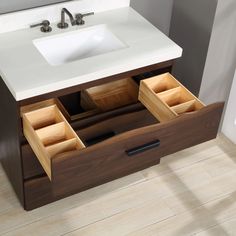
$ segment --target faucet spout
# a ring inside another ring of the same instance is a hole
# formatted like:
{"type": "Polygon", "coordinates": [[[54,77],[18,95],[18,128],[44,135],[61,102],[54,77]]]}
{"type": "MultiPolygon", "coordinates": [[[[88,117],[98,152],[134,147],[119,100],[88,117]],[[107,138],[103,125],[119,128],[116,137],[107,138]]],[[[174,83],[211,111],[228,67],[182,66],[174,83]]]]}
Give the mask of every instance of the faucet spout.
{"type": "Polygon", "coordinates": [[[68,23],[66,23],[65,16],[67,14],[70,20],[70,22],[72,26],[76,25],[76,21],[71,13],[68,9],[64,8],[63,8],[61,12],[61,21],[62,22],[58,23],[58,28],[65,29],[63,28],[68,28],[68,23]]]}

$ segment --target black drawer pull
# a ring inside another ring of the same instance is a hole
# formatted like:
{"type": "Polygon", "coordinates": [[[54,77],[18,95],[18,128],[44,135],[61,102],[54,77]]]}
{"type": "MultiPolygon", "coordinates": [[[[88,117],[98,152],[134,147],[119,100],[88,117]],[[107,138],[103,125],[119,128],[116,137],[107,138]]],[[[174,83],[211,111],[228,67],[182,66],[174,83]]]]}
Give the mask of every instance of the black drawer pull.
{"type": "Polygon", "coordinates": [[[138,147],[128,150],[125,151],[128,156],[132,156],[146,151],[160,146],[160,140],[156,140],[138,147]]]}

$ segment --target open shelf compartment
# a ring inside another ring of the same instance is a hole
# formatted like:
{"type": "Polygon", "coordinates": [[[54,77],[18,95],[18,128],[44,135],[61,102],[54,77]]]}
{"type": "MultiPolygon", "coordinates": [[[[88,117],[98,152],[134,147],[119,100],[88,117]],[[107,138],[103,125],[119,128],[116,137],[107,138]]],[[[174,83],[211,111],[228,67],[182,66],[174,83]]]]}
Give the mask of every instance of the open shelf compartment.
{"type": "Polygon", "coordinates": [[[80,120],[94,115],[98,114],[100,111],[90,97],[86,96],[84,96],[84,91],[80,91],[75,93],[56,98],[56,103],[61,111],[68,121],[72,122],[76,120],[80,120]]]}
{"type": "Polygon", "coordinates": [[[45,171],[50,179],[52,179],[51,164],[51,159],[55,157],[56,155],[71,151],[79,150],[85,148],[85,146],[60,111],[57,106],[52,104],[52,105],[41,108],[36,109],[26,112],[22,112],[23,126],[23,131],[26,138],[45,171]]]}
{"type": "Polygon", "coordinates": [[[199,110],[205,106],[200,100],[196,97],[178,81],[169,73],[164,74],[147,79],[141,81],[139,93],[139,99],[156,118],[161,122],[168,121],[188,112],[193,112],[199,110]]]}
{"type": "Polygon", "coordinates": [[[133,104],[138,102],[138,84],[131,78],[127,78],[125,79],[119,80],[94,87],[84,90],[82,94],[83,94],[84,100],[92,100],[101,111],[107,111],[111,110],[128,105],[133,104]]]}

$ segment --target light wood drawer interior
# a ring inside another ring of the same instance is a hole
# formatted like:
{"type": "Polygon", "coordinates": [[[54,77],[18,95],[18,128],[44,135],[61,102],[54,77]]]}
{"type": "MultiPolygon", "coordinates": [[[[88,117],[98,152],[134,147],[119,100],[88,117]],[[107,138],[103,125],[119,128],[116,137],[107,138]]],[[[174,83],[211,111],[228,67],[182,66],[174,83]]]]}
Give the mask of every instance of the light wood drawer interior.
{"type": "Polygon", "coordinates": [[[85,99],[83,100],[89,99],[93,100],[97,107],[102,111],[106,111],[114,109],[131,104],[136,103],[137,103],[138,99],[138,86],[132,78],[126,78],[128,79],[124,79],[113,82],[107,83],[106,84],[94,87],[88,89],[83,91],[83,96],[85,99]]]}
{"type": "Polygon", "coordinates": [[[52,178],[51,167],[51,159],[58,154],[80,149],[82,149],[85,147],[83,143],[71,127],[62,114],[56,105],[51,105],[46,107],[33,110],[34,111],[24,112],[22,113],[23,125],[23,131],[26,138],[33,150],[45,171],[50,179],[52,178]]]}
{"type": "Polygon", "coordinates": [[[169,73],[164,74],[147,79],[141,81],[139,92],[139,99],[156,118],[161,122],[168,121],[177,117],[182,114],[199,110],[205,106],[203,103],[188,90],[169,73]]]}

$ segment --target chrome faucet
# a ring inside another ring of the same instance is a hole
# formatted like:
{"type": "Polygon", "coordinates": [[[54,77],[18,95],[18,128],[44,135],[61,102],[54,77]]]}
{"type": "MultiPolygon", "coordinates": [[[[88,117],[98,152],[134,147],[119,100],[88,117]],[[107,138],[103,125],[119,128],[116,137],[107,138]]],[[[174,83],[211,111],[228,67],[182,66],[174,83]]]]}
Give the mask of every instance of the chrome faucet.
{"type": "Polygon", "coordinates": [[[58,28],[59,28],[63,29],[68,28],[68,23],[66,23],[65,18],[65,14],[67,14],[68,15],[72,26],[76,25],[76,21],[73,16],[70,12],[70,11],[65,8],[63,8],[61,12],[61,22],[57,24],[58,28]]]}

